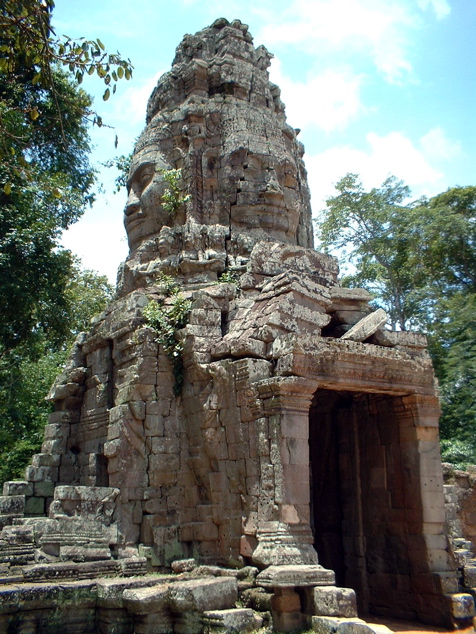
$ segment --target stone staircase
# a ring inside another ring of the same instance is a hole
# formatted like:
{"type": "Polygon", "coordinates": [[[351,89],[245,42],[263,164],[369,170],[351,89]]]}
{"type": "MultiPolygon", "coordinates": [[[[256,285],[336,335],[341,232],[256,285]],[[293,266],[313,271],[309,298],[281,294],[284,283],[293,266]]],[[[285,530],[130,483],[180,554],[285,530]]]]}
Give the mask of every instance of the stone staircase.
{"type": "Polygon", "coordinates": [[[470,594],[476,601],[476,556],[474,547],[472,542],[465,537],[465,528],[462,519],[464,503],[472,493],[472,487],[470,483],[468,475],[464,472],[456,472],[457,477],[452,481],[444,485],[445,504],[446,520],[448,528],[448,535],[452,548],[452,552],[459,575],[459,584],[461,592],[470,594]]]}
{"type": "Polygon", "coordinates": [[[31,515],[27,512],[30,487],[31,482],[5,482],[4,495],[0,497],[0,584],[9,584],[53,580],[90,579],[106,576],[122,576],[146,574],[147,560],[136,552],[121,552],[118,548],[119,537],[118,532],[116,500],[119,489],[104,487],[56,486],[49,502],[49,516],[31,515]]]}

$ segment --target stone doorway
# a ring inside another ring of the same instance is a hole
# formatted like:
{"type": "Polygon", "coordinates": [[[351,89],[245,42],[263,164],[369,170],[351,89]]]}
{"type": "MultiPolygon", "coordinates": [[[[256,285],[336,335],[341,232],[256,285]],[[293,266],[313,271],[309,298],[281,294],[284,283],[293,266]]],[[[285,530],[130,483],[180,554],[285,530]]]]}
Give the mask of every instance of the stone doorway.
{"type": "Polygon", "coordinates": [[[311,522],[320,564],[335,571],[337,585],[351,587],[357,592],[360,612],[391,613],[404,617],[414,617],[416,612],[411,608],[412,576],[416,569],[424,570],[427,555],[423,535],[422,508],[419,466],[412,458],[417,450],[415,443],[402,438],[408,419],[400,396],[327,390],[322,389],[315,392],[310,411],[311,522]]]}

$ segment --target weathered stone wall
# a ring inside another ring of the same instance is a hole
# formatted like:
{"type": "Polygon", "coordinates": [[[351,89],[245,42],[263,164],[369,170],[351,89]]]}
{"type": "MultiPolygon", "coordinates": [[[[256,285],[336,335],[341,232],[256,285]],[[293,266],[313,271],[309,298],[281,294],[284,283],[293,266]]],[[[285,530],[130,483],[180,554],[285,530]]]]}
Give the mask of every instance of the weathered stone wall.
{"type": "Polygon", "coordinates": [[[446,502],[445,509],[450,537],[463,539],[471,543],[472,550],[476,553],[476,473],[474,468],[464,471],[455,468],[453,465],[444,463],[443,467],[446,502]]]}

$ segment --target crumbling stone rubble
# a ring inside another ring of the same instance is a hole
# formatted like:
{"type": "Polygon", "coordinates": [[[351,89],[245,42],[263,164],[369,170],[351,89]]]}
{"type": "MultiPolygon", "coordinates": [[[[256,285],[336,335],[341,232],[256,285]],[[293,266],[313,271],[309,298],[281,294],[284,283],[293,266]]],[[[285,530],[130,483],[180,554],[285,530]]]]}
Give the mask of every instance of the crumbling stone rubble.
{"type": "Polygon", "coordinates": [[[475,612],[471,594],[460,593],[446,535],[442,472],[438,441],[438,400],[425,338],[417,333],[387,331],[385,312],[372,308],[367,291],[339,287],[337,260],[313,250],[310,198],[298,132],[287,123],[278,87],[270,83],[267,71],[271,56],[263,46],[255,48],[246,24],[221,20],[179,44],[171,71],[162,76],[148,103],[146,127],[133,152],[125,217],[130,253],[120,272],[116,299],[77,340],[66,368],[48,395],[54,405],[41,453],[33,457],[24,482],[6,482],[0,508],[0,622],[17,632],[15,618],[33,628],[53,617],[73,632],[80,614],[101,632],[158,632],[247,631],[265,622],[256,610],[267,605],[275,630],[292,631],[312,626],[319,633],[372,629],[357,618],[357,611],[411,618],[434,624],[467,625],[475,612]],[[145,572],[171,570],[179,577],[152,577],[145,572]],[[240,593],[244,607],[235,605],[240,593]]]}

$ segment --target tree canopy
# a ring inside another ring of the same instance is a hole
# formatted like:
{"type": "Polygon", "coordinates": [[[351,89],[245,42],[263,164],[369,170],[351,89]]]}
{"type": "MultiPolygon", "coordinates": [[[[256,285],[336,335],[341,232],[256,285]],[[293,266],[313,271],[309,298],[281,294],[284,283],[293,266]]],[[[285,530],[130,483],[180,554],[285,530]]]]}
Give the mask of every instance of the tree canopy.
{"type": "Polygon", "coordinates": [[[468,462],[476,458],[476,187],[454,187],[434,197],[410,201],[410,189],[392,176],[380,187],[366,193],[357,174],[348,174],[335,186],[339,194],[330,198],[318,221],[317,234],[323,248],[335,252],[347,268],[342,283],[349,286],[362,286],[373,293],[376,303],[388,312],[393,328],[402,329],[420,328],[428,335],[430,352],[440,384],[442,415],[440,424],[444,450],[447,457],[468,462]]]}
{"type": "Polygon", "coordinates": [[[0,358],[0,482],[20,476],[24,467],[33,454],[39,451],[43,436],[43,430],[51,410],[50,404],[44,400],[68,353],[70,345],[78,333],[87,329],[92,316],[102,311],[113,296],[113,289],[105,276],[98,275],[92,271],[82,270],[78,262],[73,261],[71,271],[66,282],[62,315],[65,326],[62,340],[53,342],[48,339],[48,330],[43,331],[41,340],[37,340],[37,353],[33,359],[30,350],[25,350],[25,346],[19,346],[8,354],[0,358]]]}
{"type": "Polygon", "coordinates": [[[85,75],[97,75],[104,84],[104,101],[115,91],[117,80],[131,78],[132,66],[117,53],[108,53],[100,39],[72,39],[66,36],[57,36],[53,24],[54,0],[4,0],[0,5],[0,377],[0,480],[15,475],[41,443],[42,431],[49,409],[44,399],[75,333],[86,327],[93,313],[101,309],[111,295],[111,289],[105,278],[88,271],[81,271],[70,252],[60,247],[60,234],[79,218],[88,204],[94,200],[95,170],[90,161],[89,125],[102,125],[102,118],[93,108],[92,99],[80,86],[85,75]]]}
{"type": "Polygon", "coordinates": [[[100,39],[75,41],[65,36],[57,37],[52,24],[54,0],[5,0],[0,9],[0,297],[2,308],[2,321],[0,325],[0,357],[21,346],[36,356],[38,341],[48,340],[50,344],[64,340],[66,307],[65,288],[73,272],[71,255],[59,247],[60,233],[78,219],[94,198],[95,171],[89,160],[90,144],[88,128],[90,123],[102,124],[102,118],[93,111],[91,97],[79,86],[85,73],[98,75],[105,84],[104,100],[114,91],[118,80],[131,77],[132,65],[118,54],[108,54],[100,39]]]}

